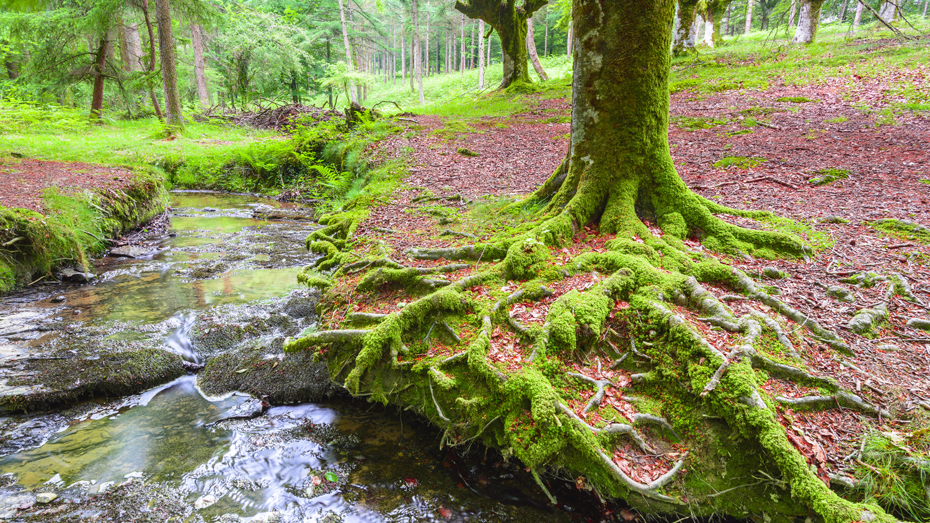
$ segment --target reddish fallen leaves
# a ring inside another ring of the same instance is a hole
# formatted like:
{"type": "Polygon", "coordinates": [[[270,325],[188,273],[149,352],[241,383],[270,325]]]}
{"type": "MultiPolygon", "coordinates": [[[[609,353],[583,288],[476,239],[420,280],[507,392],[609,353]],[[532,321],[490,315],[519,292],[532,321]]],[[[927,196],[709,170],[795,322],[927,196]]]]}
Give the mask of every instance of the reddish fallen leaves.
{"type": "Polygon", "coordinates": [[[108,189],[119,190],[131,187],[134,177],[133,172],[127,169],[80,163],[67,163],[26,159],[22,160],[10,159],[0,159],[0,177],[3,181],[0,185],[0,206],[12,208],[24,208],[40,212],[44,211],[42,196],[44,190],[55,186],[64,192],[100,191],[108,189]]]}

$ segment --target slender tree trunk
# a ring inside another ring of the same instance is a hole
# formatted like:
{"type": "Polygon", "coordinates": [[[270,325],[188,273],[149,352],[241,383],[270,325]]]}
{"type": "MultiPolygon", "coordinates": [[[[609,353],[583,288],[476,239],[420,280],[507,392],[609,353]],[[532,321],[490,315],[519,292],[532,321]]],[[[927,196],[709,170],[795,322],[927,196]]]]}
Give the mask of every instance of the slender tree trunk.
{"type": "Polygon", "coordinates": [[[548,8],[548,2],[543,12],[543,17],[545,22],[544,43],[544,57],[550,57],[548,42],[549,31],[548,8]]]}
{"type": "Polygon", "coordinates": [[[415,91],[415,76],[416,78],[415,70],[416,54],[417,44],[415,40],[415,36],[412,36],[410,44],[409,55],[410,53],[409,62],[409,76],[410,88],[412,92],[415,91]]]}
{"type": "Polygon", "coordinates": [[[142,55],[141,40],[139,32],[139,27],[137,23],[130,23],[125,26],[126,45],[125,54],[125,61],[129,71],[133,72],[142,70],[142,55]]]}
{"type": "Polygon", "coordinates": [[[406,74],[407,70],[406,65],[406,57],[405,55],[406,41],[405,37],[402,33],[400,40],[401,40],[400,49],[400,59],[401,63],[402,83],[406,82],[406,74]]]}
{"type": "Polygon", "coordinates": [[[533,65],[535,70],[541,81],[548,81],[549,77],[545,72],[542,67],[537,54],[533,30],[533,20],[530,16],[527,20],[527,29],[526,44],[529,57],[533,65]]]}
{"type": "Polygon", "coordinates": [[[809,44],[814,42],[819,24],[821,10],[824,0],[801,0],[798,20],[798,24],[793,41],[795,43],[809,44]]]}
{"type": "Polygon", "coordinates": [[[842,23],[845,18],[846,12],[847,12],[848,2],[850,0],[844,0],[839,17],[838,22],[842,23]]]}
{"type": "Polygon", "coordinates": [[[709,47],[714,47],[714,41],[713,37],[715,30],[715,21],[712,13],[706,11],[705,22],[705,26],[704,33],[703,44],[709,47]]]}
{"type": "Polygon", "coordinates": [[[207,86],[205,71],[205,62],[203,54],[202,28],[197,24],[191,24],[192,42],[194,53],[195,74],[199,101],[202,109],[206,110],[210,108],[212,104],[207,86]]]}
{"type": "MultiPolygon", "coordinates": [[[[349,39],[347,22],[346,21],[346,15],[343,0],[338,0],[343,40],[343,42],[345,49],[347,69],[350,73],[354,71],[352,57],[352,53],[349,39]]],[[[348,91],[351,103],[358,103],[358,99],[356,91],[352,82],[349,82],[348,91]]]]}
{"type": "Polygon", "coordinates": [[[95,58],[93,67],[94,75],[94,80],[92,98],[90,113],[90,119],[95,122],[99,122],[101,118],[103,107],[104,84],[105,76],[105,70],[110,43],[107,34],[100,40],[95,54],[95,58]]]}
{"type": "Polygon", "coordinates": [[[466,17],[463,13],[461,17],[460,44],[460,64],[459,68],[462,75],[464,75],[466,63],[465,60],[465,23],[466,17]]]}
{"type": "Polygon", "coordinates": [[[473,19],[471,25],[472,27],[469,51],[470,68],[475,70],[476,66],[476,55],[475,57],[477,47],[476,44],[476,39],[475,32],[476,34],[477,24],[473,19]]]}
{"type": "Polygon", "coordinates": [[[423,85],[421,55],[419,47],[420,45],[418,11],[418,0],[412,0],[414,32],[413,41],[414,39],[414,69],[416,77],[419,100],[421,105],[425,105],[425,101],[423,89],[423,85]]]}
{"type": "MultiPolygon", "coordinates": [[[[148,0],[142,0],[142,9],[146,25],[149,41],[149,55],[148,70],[151,74],[155,72],[155,59],[156,55],[155,44],[155,40],[153,28],[151,21],[148,0]]],[[[152,103],[154,111],[159,120],[163,120],[164,118],[161,108],[154,89],[149,87],[150,99],[152,103]]]]}
{"type": "Polygon", "coordinates": [[[485,89],[485,54],[484,21],[479,19],[478,24],[478,34],[479,38],[478,43],[478,53],[479,85],[479,89],[485,89]]]}
{"type": "Polygon", "coordinates": [[[727,14],[723,33],[729,37],[731,33],[731,22],[732,4],[726,9],[726,14],[727,14]]]}
{"type": "Polygon", "coordinates": [[[852,34],[855,35],[859,27],[864,9],[864,5],[863,0],[858,0],[857,5],[852,31],[852,34]]]}
{"type": "Polygon", "coordinates": [[[678,3],[673,41],[672,51],[675,56],[679,56],[694,51],[696,42],[695,19],[697,10],[698,0],[680,0],[678,3]]]}
{"type": "Polygon", "coordinates": [[[184,122],[177,83],[175,47],[171,24],[172,23],[169,0],[156,0],[156,17],[159,34],[159,47],[161,60],[162,78],[165,98],[166,120],[168,126],[177,130],[183,130],[184,122]]]}
{"type": "Polygon", "coordinates": [[[489,35],[487,39],[487,56],[486,65],[490,66],[491,64],[491,58],[492,44],[493,40],[492,39],[492,35],[489,35]]]}
{"type": "Polygon", "coordinates": [[[796,2],[796,0],[790,0],[788,24],[789,28],[795,27],[796,2]]]}
{"type": "Polygon", "coordinates": [[[922,18],[926,19],[927,17],[927,12],[928,4],[930,4],[930,0],[925,0],[924,2],[924,6],[922,14],[922,18]]]}
{"type": "Polygon", "coordinates": [[[430,36],[428,21],[428,16],[425,25],[425,43],[424,58],[426,66],[425,69],[426,74],[424,75],[428,78],[431,73],[431,62],[429,58],[430,54],[429,36],[430,36]]]}
{"type": "Polygon", "coordinates": [[[132,71],[130,60],[131,52],[129,48],[126,26],[123,21],[122,16],[116,16],[116,24],[121,60],[121,69],[126,72],[132,71]]]}
{"type": "Polygon", "coordinates": [[[747,12],[745,24],[745,28],[744,33],[748,35],[751,31],[752,25],[752,15],[754,3],[754,0],[747,0],[747,12]]]}

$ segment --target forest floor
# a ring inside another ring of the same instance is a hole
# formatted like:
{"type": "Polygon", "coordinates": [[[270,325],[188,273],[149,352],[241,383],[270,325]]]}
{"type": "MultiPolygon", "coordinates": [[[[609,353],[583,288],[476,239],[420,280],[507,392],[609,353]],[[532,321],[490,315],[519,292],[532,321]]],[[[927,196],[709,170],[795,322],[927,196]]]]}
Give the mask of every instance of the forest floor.
{"type": "Polygon", "coordinates": [[[135,183],[135,173],[129,169],[84,163],[45,161],[41,160],[0,158],[0,175],[5,181],[0,187],[0,206],[10,208],[23,208],[42,213],[46,211],[42,196],[47,189],[54,188],[66,193],[72,192],[116,190],[126,189],[135,183]]]}
{"type": "MultiPolygon", "coordinates": [[[[773,82],[767,90],[734,90],[708,95],[685,91],[672,94],[670,144],[678,173],[693,190],[722,204],[741,209],[763,209],[807,224],[817,254],[809,261],[728,259],[728,263],[759,277],[765,268],[777,268],[788,277],[766,280],[787,304],[808,314],[843,338],[856,354],[848,359],[821,345],[809,344],[800,351],[804,364],[815,375],[835,378],[841,386],[906,420],[930,408],[930,334],[904,324],[911,318],[927,318],[930,299],[930,235],[882,231],[879,220],[895,218],[930,227],[930,154],[925,145],[930,134],[930,114],[892,110],[891,76],[865,81],[836,78],[803,88],[773,82]],[[854,313],[883,302],[887,285],[854,285],[842,279],[867,271],[903,275],[917,303],[894,296],[888,304],[890,318],[867,339],[846,327],[854,313]],[[826,293],[834,285],[849,292],[844,302],[826,293]],[[815,179],[831,173],[841,178],[818,186],[815,179]]],[[[447,247],[463,245],[491,237],[480,216],[495,213],[493,204],[480,205],[497,197],[521,198],[543,183],[561,162],[568,147],[570,94],[566,88],[525,97],[522,112],[504,117],[422,116],[401,119],[407,130],[381,143],[375,154],[383,159],[406,159],[411,173],[391,202],[384,201],[359,228],[359,236],[384,243],[397,254],[410,247],[447,247]]],[[[849,473],[865,433],[876,430],[893,435],[909,432],[908,421],[869,418],[848,408],[806,413],[783,408],[780,414],[792,440],[824,477],[849,473]]],[[[594,283],[591,277],[576,276],[561,283],[553,296],[533,306],[516,306],[510,313],[525,323],[541,323],[549,303],[573,288],[585,289],[594,283]]],[[[492,353],[501,360],[518,359],[512,334],[495,331],[492,353]]],[[[772,394],[800,398],[813,390],[773,378],[765,387],[772,394]]],[[[394,301],[354,302],[354,311],[391,312],[405,305],[399,293],[394,301]]],[[[578,248],[597,248],[597,230],[590,229],[575,239],[578,248]]],[[[730,304],[740,314],[764,305],[738,302],[730,304]]],[[[323,328],[337,328],[345,314],[334,314],[323,328]]],[[[726,345],[728,337],[707,332],[709,339],[726,345]]],[[[414,267],[439,263],[407,259],[403,262],[414,267]]],[[[751,220],[735,220],[744,226],[759,227],[751,220]]],[[[896,73],[924,76],[922,71],[900,71],[896,73]]]]}

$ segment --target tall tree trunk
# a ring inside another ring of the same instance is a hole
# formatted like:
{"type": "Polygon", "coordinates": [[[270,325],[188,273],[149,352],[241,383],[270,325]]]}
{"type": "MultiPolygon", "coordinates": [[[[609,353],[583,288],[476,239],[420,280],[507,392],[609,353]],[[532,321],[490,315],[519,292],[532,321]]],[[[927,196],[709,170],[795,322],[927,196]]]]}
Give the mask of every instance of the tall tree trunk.
{"type": "Polygon", "coordinates": [[[479,38],[478,43],[478,58],[479,80],[479,89],[485,89],[485,54],[484,21],[479,19],[478,24],[478,34],[479,38]]]}
{"type": "Polygon", "coordinates": [[[116,25],[120,52],[121,64],[121,69],[126,72],[132,71],[131,60],[130,61],[131,52],[129,48],[126,25],[123,21],[122,16],[116,16],[116,25]]]}
{"type": "Polygon", "coordinates": [[[846,12],[847,12],[848,2],[850,0],[844,0],[838,20],[838,22],[842,23],[845,18],[846,12]]]}
{"type": "MultiPolygon", "coordinates": [[[[155,72],[155,62],[156,54],[154,33],[150,15],[148,0],[142,0],[142,9],[146,25],[149,41],[149,55],[148,70],[151,74],[155,72]]],[[[149,92],[150,99],[155,113],[159,120],[165,119],[154,89],[150,87],[149,92]]]]}
{"type": "Polygon", "coordinates": [[[820,19],[821,11],[824,0],[801,0],[798,21],[798,25],[792,42],[805,44],[814,43],[820,19]]]}
{"type": "Polygon", "coordinates": [[[542,67],[537,54],[533,30],[533,20],[530,16],[527,20],[527,29],[526,44],[529,57],[533,65],[535,70],[541,81],[548,81],[549,77],[545,72],[542,67]]]}
{"type": "Polygon", "coordinates": [[[745,24],[745,28],[744,33],[748,35],[751,31],[752,25],[752,17],[754,2],[754,0],[747,0],[747,12],[745,24]]]}
{"type": "Polygon", "coordinates": [[[543,11],[543,17],[545,22],[544,45],[544,57],[549,57],[549,48],[548,44],[549,40],[549,31],[548,8],[548,2],[543,11]]]}
{"type": "MultiPolygon", "coordinates": [[[[347,69],[350,73],[354,71],[352,56],[352,52],[350,44],[345,9],[343,0],[338,0],[344,48],[345,48],[346,60],[347,69]]],[[[349,82],[348,87],[348,91],[351,103],[358,103],[358,99],[356,91],[352,82],[349,82]]]]}
{"type": "Polygon", "coordinates": [[[107,34],[100,40],[95,54],[95,58],[93,68],[94,74],[94,78],[91,107],[90,112],[90,119],[95,122],[99,122],[101,118],[103,107],[104,84],[105,76],[105,70],[110,43],[107,34]]]}
{"type": "Polygon", "coordinates": [[[476,68],[476,55],[475,57],[477,47],[476,44],[476,36],[475,36],[477,25],[473,19],[471,24],[472,28],[470,40],[469,54],[470,66],[471,70],[476,68]]]}
{"type": "Polygon", "coordinates": [[[202,27],[197,24],[191,24],[192,44],[194,52],[194,56],[195,74],[199,101],[202,109],[206,110],[210,108],[212,104],[207,86],[205,70],[205,62],[203,54],[202,27]]]}
{"type": "Polygon", "coordinates": [[[924,2],[924,6],[922,14],[922,18],[926,19],[927,17],[927,12],[928,4],[930,4],[930,0],[925,0],[924,2]]]}
{"type": "Polygon", "coordinates": [[[486,65],[490,66],[491,65],[491,61],[492,43],[493,42],[492,38],[492,34],[489,34],[487,40],[487,56],[486,65]]]}
{"type": "Polygon", "coordinates": [[[789,9],[789,13],[788,24],[789,28],[795,27],[796,9],[796,0],[790,0],[789,9]]]}
{"type": "Polygon", "coordinates": [[[419,47],[420,45],[419,26],[418,13],[418,0],[412,0],[413,19],[414,31],[413,39],[414,43],[414,69],[416,77],[419,101],[421,105],[425,105],[425,101],[423,89],[422,66],[421,60],[422,58],[419,47]]]}
{"type": "Polygon", "coordinates": [[[460,63],[459,67],[461,74],[465,75],[464,74],[466,66],[465,49],[465,25],[466,15],[462,14],[461,20],[460,33],[460,63]]]}
{"type": "Polygon", "coordinates": [[[715,25],[714,14],[705,10],[704,33],[703,44],[709,47],[714,47],[714,39],[715,25]]]}
{"type": "Polygon", "coordinates": [[[426,65],[425,69],[427,78],[431,75],[431,62],[429,58],[430,54],[429,36],[430,36],[428,21],[428,16],[425,25],[426,27],[424,31],[425,35],[424,49],[424,60],[426,65]]]}
{"type": "Polygon", "coordinates": [[[854,19],[852,30],[852,34],[855,35],[859,27],[864,9],[864,0],[858,0],[857,7],[854,19]]]}
{"type": "Polygon", "coordinates": [[[406,75],[407,71],[406,64],[406,57],[405,55],[406,41],[405,37],[402,33],[400,40],[401,40],[400,49],[400,59],[401,63],[402,83],[406,83],[406,75]]]}
{"type": "Polygon", "coordinates": [[[175,50],[173,34],[171,24],[172,23],[169,0],[156,0],[156,17],[159,35],[159,48],[161,61],[162,78],[165,100],[166,122],[169,127],[183,131],[184,123],[177,82],[175,50]]]}
{"type": "Polygon", "coordinates": [[[141,45],[141,40],[139,32],[139,27],[137,23],[130,23],[125,26],[126,47],[124,51],[125,55],[125,61],[128,68],[127,70],[133,72],[143,70],[142,59],[143,55],[141,45]]]}
{"type": "Polygon", "coordinates": [[[672,51],[675,56],[679,56],[694,51],[696,42],[695,19],[697,10],[698,0],[680,0],[678,3],[673,41],[672,51]]]}

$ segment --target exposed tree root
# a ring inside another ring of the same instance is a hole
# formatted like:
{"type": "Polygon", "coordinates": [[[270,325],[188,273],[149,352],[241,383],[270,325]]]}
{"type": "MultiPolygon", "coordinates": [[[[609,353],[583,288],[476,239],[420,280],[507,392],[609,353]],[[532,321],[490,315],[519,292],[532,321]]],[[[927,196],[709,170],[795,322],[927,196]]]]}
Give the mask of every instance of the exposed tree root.
{"type": "MultiPolygon", "coordinates": [[[[640,221],[628,221],[629,228],[606,243],[606,251],[583,251],[562,263],[555,263],[550,249],[566,244],[588,218],[573,208],[564,190],[576,174],[549,182],[550,214],[533,231],[490,243],[449,249],[412,249],[405,253],[415,259],[472,260],[427,268],[406,267],[384,251],[379,258],[363,259],[347,253],[352,225],[329,224],[307,244],[323,256],[318,266],[334,272],[335,278],[363,273],[354,291],[377,294],[387,284],[398,284],[411,300],[395,313],[381,314],[350,310],[344,321],[366,328],[323,331],[284,343],[287,351],[321,347],[333,378],[355,394],[412,408],[448,431],[443,441],[453,445],[479,440],[519,457],[534,474],[549,467],[584,476],[600,493],[632,499],[641,509],[709,514],[735,503],[748,504],[744,492],[724,481],[718,490],[700,478],[704,458],[685,449],[703,439],[719,437],[707,420],[720,420],[749,450],[748,462],[775,472],[779,481],[771,483],[787,501],[776,510],[801,516],[812,511],[828,521],[892,520],[877,509],[841,500],[813,473],[805,457],[792,445],[776,415],[778,405],[795,409],[843,407],[887,417],[888,413],[826,379],[804,371],[797,348],[785,331],[784,318],[799,324],[813,338],[845,354],[851,353],[843,340],[808,316],[760,290],[747,275],[688,249],[674,233],[657,238],[640,221]],[[620,435],[651,456],[667,456],[662,474],[648,481],[625,472],[612,458],[620,435]],[[608,392],[622,398],[628,390],[658,401],[662,416],[647,412],[624,414],[613,408],[603,408],[608,392]],[[830,394],[793,399],[766,394],[761,386],[768,376],[817,387],[830,394]],[[740,294],[739,302],[765,304],[783,320],[755,310],[738,316],[701,283],[721,284],[740,294]],[[510,311],[513,303],[535,303],[549,297],[542,324],[524,324],[510,311]],[[727,333],[725,344],[711,344],[689,317],[719,327],[727,333]],[[593,274],[585,288],[552,293],[561,280],[593,274]],[[664,440],[648,439],[636,427],[653,424],[686,448],[664,440]],[[570,407],[581,388],[595,391],[578,413],[570,407]],[[781,363],[765,352],[767,342],[799,365],[781,363]],[[633,384],[621,389],[604,372],[626,375],[633,384]],[[570,367],[583,360],[599,362],[589,374],[570,367]],[[598,421],[593,426],[582,419],[596,412],[598,421]],[[457,273],[474,267],[472,275],[457,278],[457,273]],[[519,281],[516,291],[505,290],[511,281],[519,281]],[[606,371],[599,366],[602,358],[612,362],[606,371]],[[704,505],[687,505],[693,498],[707,501],[704,505]]],[[[782,236],[720,225],[710,212],[722,212],[716,204],[695,199],[688,202],[705,210],[688,215],[687,226],[705,227],[720,240],[730,238],[741,248],[766,237],[792,253],[800,250],[782,236]]],[[[676,230],[676,224],[669,221],[663,229],[676,230]]],[[[735,467],[731,478],[746,472],[735,467]]]]}

